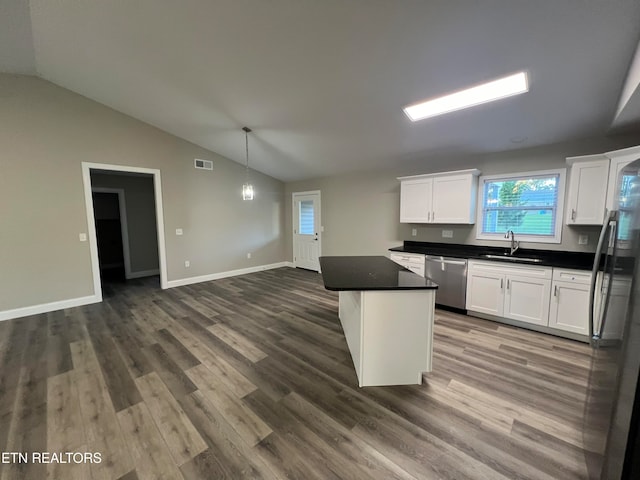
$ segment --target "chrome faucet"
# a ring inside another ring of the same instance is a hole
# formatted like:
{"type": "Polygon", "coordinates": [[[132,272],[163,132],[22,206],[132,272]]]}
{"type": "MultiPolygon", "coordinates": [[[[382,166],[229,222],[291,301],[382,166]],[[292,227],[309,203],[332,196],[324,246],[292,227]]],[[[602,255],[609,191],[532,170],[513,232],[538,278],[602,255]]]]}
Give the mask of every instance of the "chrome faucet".
{"type": "Polygon", "coordinates": [[[512,230],[508,230],[505,235],[505,238],[508,239],[510,238],[511,242],[510,251],[510,255],[512,255],[518,250],[519,246],[519,242],[515,240],[514,232],[512,230]]]}

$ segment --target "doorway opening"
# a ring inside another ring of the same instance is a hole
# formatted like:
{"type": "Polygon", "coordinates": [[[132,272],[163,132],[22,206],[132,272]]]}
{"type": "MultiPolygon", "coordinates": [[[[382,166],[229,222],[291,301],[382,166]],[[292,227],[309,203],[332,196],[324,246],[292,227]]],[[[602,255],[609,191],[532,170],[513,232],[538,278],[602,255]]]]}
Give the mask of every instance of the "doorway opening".
{"type": "Polygon", "coordinates": [[[82,162],[83,176],[87,214],[88,237],[90,245],[94,292],[99,301],[113,288],[123,287],[126,281],[136,278],[160,276],[160,288],[167,288],[166,255],[165,247],[160,174],[159,170],[115,165],[97,164],[82,162]]]}
{"type": "Polygon", "coordinates": [[[321,220],[321,191],[310,191],[308,192],[296,192],[292,194],[293,226],[293,259],[294,267],[306,269],[320,272],[319,258],[321,255],[322,231],[321,220]]]}
{"type": "Polygon", "coordinates": [[[124,189],[117,189],[94,187],[94,178],[92,178],[92,198],[93,202],[100,275],[102,282],[124,282],[128,278],[125,269],[125,265],[130,263],[128,252],[129,246],[124,189]],[[125,249],[128,253],[125,261],[125,249]]]}

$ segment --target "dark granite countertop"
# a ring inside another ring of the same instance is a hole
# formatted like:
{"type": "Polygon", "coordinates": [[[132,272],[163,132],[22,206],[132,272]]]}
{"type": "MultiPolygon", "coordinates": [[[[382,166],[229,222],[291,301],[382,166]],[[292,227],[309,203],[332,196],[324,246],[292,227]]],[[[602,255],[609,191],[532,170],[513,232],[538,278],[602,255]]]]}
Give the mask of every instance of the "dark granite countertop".
{"type": "Polygon", "coordinates": [[[438,285],[427,278],[422,277],[408,270],[383,256],[324,256],[319,258],[325,289],[336,291],[397,290],[437,289],[438,285]]]}
{"type": "Polygon", "coordinates": [[[594,258],[594,253],[560,251],[529,249],[518,249],[513,256],[509,255],[509,248],[483,246],[425,242],[405,241],[403,246],[391,248],[390,251],[430,255],[505,262],[504,263],[533,265],[584,270],[591,270],[594,258]],[[522,259],[530,259],[535,261],[528,261],[522,259]]]}

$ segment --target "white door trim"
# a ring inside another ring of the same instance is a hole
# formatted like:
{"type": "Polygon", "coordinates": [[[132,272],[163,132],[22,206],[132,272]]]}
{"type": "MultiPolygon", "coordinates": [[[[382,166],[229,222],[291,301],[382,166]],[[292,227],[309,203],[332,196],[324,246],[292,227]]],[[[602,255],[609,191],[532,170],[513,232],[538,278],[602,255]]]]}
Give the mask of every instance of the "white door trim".
{"type": "Polygon", "coordinates": [[[92,191],[90,174],[92,170],[101,170],[148,174],[153,175],[157,231],[157,235],[160,271],[160,282],[162,290],[168,288],[167,281],[167,270],[164,221],[161,184],[161,174],[159,169],[154,169],[130,166],[82,162],[82,170],[88,233],[93,277],[94,293],[97,301],[102,301],[102,294],[100,276],[96,234],[92,195],[92,191]]]}
{"type": "Polygon", "coordinates": [[[125,273],[125,279],[131,279],[131,268],[129,244],[128,227],[126,213],[126,199],[124,189],[120,188],[98,187],[92,187],[92,193],[114,193],[118,196],[121,231],[125,273]]]}
{"type": "MultiPolygon", "coordinates": [[[[292,250],[293,266],[296,267],[296,221],[296,206],[295,202],[296,196],[312,195],[317,194],[318,196],[318,208],[317,212],[319,228],[318,235],[318,257],[320,257],[322,253],[322,232],[323,230],[321,216],[321,190],[312,190],[314,191],[294,192],[292,194],[292,250]]],[[[318,267],[318,271],[320,274],[320,267],[318,267]]]]}

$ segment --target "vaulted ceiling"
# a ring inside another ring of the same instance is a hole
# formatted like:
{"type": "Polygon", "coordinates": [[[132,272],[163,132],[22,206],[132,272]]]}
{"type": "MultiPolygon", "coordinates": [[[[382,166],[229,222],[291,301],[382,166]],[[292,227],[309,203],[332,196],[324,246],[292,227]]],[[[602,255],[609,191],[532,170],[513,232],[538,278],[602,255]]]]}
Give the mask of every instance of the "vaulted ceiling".
{"type": "Polygon", "coordinates": [[[640,119],[640,69],[631,66],[640,38],[640,3],[636,0],[589,1],[581,0],[437,0],[183,0],[179,2],[96,0],[4,0],[0,10],[0,71],[34,74],[237,161],[245,162],[243,125],[253,128],[249,146],[251,167],[285,181],[398,165],[407,161],[436,156],[503,151],[607,134],[613,128],[634,128],[640,119]],[[411,124],[401,109],[406,105],[521,70],[529,72],[530,91],[523,95],[411,124]]]}

